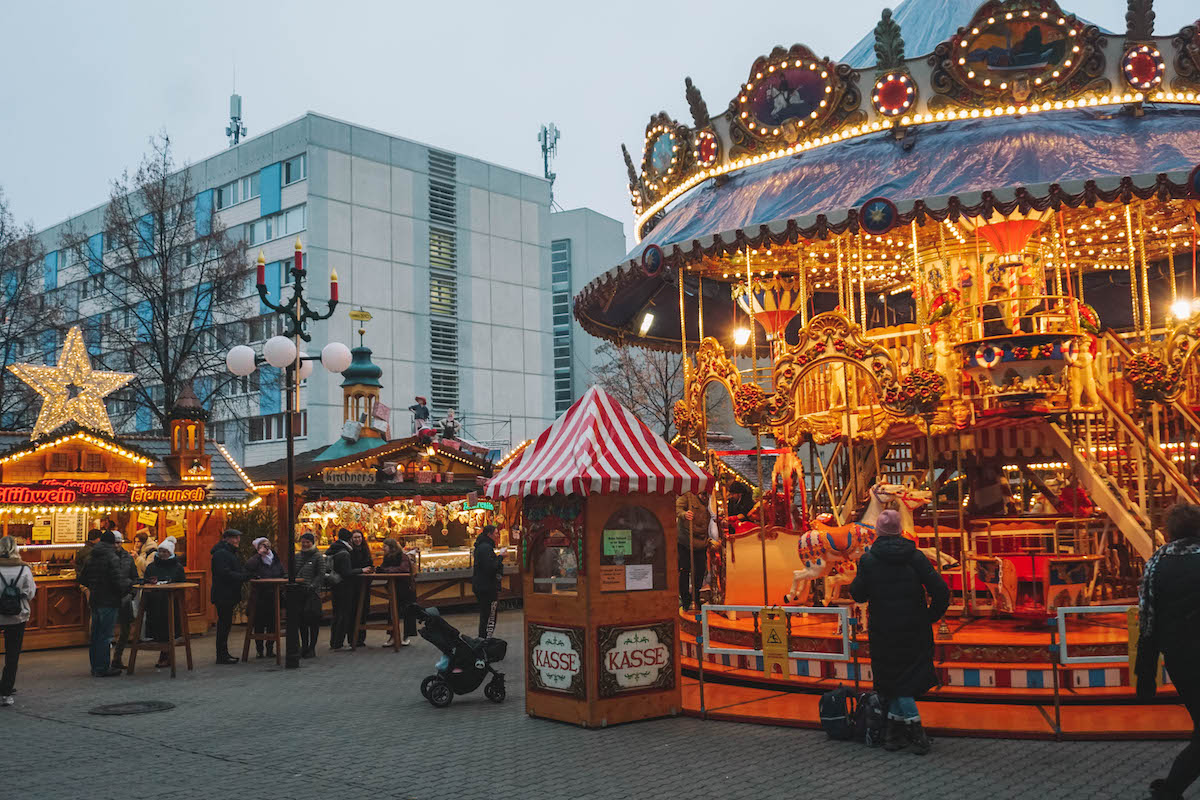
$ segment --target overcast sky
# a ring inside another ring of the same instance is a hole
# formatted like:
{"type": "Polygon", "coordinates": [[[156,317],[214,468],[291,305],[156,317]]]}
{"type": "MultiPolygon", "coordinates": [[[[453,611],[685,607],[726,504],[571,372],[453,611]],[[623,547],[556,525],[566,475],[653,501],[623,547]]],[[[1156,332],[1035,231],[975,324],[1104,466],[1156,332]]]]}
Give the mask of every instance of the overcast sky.
{"type": "MultiPolygon", "coordinates": [[[[883,7],[897,4],[880,0],[759,0],[755,3],[599,0],[595,2],[406,2],[255,2],[58,2],[10,3],[5,10],[5,41],[1,53],[0,181],[16,217],[45,227],[105,201],[110,180],[138,163],[152,133],[168,131],[180,162],[197,161],[227,147],[224,131],[234,76],[251,137],[311,110],[517,169],[541,174],[538,127],[553,120],[561,130],[555,199],[565,208],[587,206],[623,221],[630,230],[631,214],[619,144],[626,142],[637,159],[645,123],[660,108],[691,124],[682,84],[691,75],[715,114],[726,106],[757,56],[798,41],[835,60],[874,26],[883,7]]],[[[1125,0],[1082,0],[1066,7],[1110,29],[1124,31],[1125,0]]],[[[1156,30],[1161,36],[1193,21],[1198,8],[1185,0],[1158,0],[1156,30]]]]}

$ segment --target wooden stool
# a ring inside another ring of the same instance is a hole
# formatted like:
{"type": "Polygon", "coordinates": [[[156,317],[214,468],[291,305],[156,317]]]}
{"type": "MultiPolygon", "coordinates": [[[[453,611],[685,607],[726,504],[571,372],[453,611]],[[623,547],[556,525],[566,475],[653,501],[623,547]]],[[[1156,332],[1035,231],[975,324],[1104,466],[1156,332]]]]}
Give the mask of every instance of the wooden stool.
{"type": "Polygon", "coordinates": [[[399,611],[397,580],[410,580],[411,573],[372,573],[359,576],[361,586],[359,599],[355,609],[355,624],[351,633],[350,648],[355,650],[360,632],[364,630],[386,630],[391,633],[394,651],[398,651],[402,637],[402,621],[399,611]],[[375,595],[387,599],[389,616],[388,622],[372,623],[362,622],[364,610],[369,610],[369,604],[372,593],[372,582],[377,580],[386,581],[386,587],[375,595]]]}
{"type": "Polygon", "coordinates": [[[186,589],[198,588],[199,584],[191,582],[146,584],[141,587],[143,596],[133,629],[130,645],[130,657],[126,674],[133,675],[138,652],[144,650],[167,654],[170,666],[170,674],[173,679],[176,675],[176,647],[181,645],[175,640],[178,634],[182,633],[182,645],[185,649],[187,670],[191,671],[193,667],[192,655],[185,600],[186,589]],[[148,593],[167,593],[166,607],[168,638],[166,642],[141,642],[141,634],[149,602],[148,593]],[[182,631],[175,631],[176,613],[182,625],[182,631]]]}
{"type": "Polygon", "coordinates": [[[282,634],[282,604],[281,591],[288,581],[282,578],[251,579],[246,612],[247,625],[241,660],[247,662],[251,640],[275,643],[275,655],[277,664],[282,664],[284,638],[282,634]],[[257,599],[260,592],[271,592],[274,608],[274,630],[263,633],[254,633],[257,599]]]}

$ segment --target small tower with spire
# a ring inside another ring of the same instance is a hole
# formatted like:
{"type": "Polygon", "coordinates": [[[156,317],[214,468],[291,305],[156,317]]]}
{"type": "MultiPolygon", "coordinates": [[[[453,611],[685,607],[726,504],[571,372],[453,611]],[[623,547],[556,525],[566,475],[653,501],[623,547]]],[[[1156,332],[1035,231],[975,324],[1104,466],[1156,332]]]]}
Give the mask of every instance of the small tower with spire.
{"type": "Polygon", "coordinates": [[[205,452],[206,423],[209,415],[194,392],[190,384],[185,384],[168,418],[168,431],[170,442],[170,453],[165,459],[169,467],[181,478],[187,480],[206,480],[211,478],[211,456],[205,452]]]}
{"type": "Polygon", "coordinates": [[[383,434],[369,425],[382,388],[380,381],[382,369],[371,360],[372,350],[363,343],[365,332],[365,323],[371,319],[370,313],[360,308],[350,313],[350,318],[361,323],[358,332],[361,344],[351,349],[352,359],[351,365],[344,371],[342,384],[344,408],[344,422],[362,419],[366,422],[361,432],[360,437],[383,439],[383,434]]]}

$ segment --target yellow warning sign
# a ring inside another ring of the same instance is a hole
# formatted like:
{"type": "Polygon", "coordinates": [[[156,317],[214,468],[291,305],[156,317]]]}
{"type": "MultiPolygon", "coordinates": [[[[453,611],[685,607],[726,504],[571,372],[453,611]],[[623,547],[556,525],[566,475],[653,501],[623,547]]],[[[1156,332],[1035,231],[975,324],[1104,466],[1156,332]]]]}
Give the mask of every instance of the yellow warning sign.
{"type": "Polygon", "coordinates": [[[767,677],[785,678],[789,676],[787,622],[785,613],[778,607],[764,608],[760,615],[760,628],[762,640],[763,660],[763,670],[767,677]]]}

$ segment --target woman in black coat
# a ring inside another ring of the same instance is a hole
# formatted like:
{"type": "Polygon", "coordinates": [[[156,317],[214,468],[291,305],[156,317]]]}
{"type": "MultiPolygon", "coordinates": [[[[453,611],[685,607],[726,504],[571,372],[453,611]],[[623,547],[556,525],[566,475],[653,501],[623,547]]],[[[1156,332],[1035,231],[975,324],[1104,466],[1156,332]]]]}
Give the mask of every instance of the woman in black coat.
{"type": "Polygon", "coordinates": [[[899,513],[889,510],[881,513],[876,522],[877,539],[860,561],[850,592],[856,602],[868,604],[868,634],[874,687],[889,711],[885,748],[894,751],[909,745],[914,753],[925,754],[930,750],[930,742],[922,727],[915,700],[939,683],[933,661],[934,645],[932,626],[948,609],[950,596],[946,583],[912,541],[902,537],[899,513]]]}
{"type": "MultiPolygon", "coordinates": [[[[353,568],[362,570],[373,566],[373,558],[368,544],[363,533],[354,530],[351,539],[351,564],[353,568]]],[[[360,576],[357,580],[356,590],[354,595],[356,603],[362,597],[361,607],[359,610],[360,622],[365,625],[370,605],[370,592],[363,598],[362,591],[362,581],[367,581],[371,579],[360,576]]],[[[360,647],[365,646],[366,630],[360,629],[356,645],[360,647]]]]}
{"type": "MultiPolygon", "coordinates": [[[[256,551],[245,563],[245,570],[251,579],[276,579],[285,577],[282,561],[272,547],[268,539],[261,537],[256,539],[252,543],[256,551]]],[[[275,611],[272,607],[274,592],[265,588],[258,588],[258,594],[255,600],[255,618],[253,622],[253,633],[267,633],[275,631],[275,611]]],[[[256,654],[258,658],[264,658],[264,641],[255,639],[256,654]]],[[[274,642],[266,642],[265,657],[274,657],[274,642]]],[[[256,588],[251,584],[252,591],[256,588]]]]}
{"type": "MultiPolygon", "coordinates": [[[[395,584],[404,626],[403,634],[400,644],[405,647],[410,644],[410,638],[416,635],[416,595],[412,561],[395,538],[386,538],[383,543],[383,559],[377,572],[401,574],[407,577],[396,580],[395,584]]],[[[394,645],[390,635],[385,647],[394,645]]]]}
{"type": "MultiPolygon", "coordinates": [[[[162,592],[142,592],[142,602],[146,603],[146,626],[148,636],[158,643],[165,643],[169,641],[168,613],[174,613],[176,637],[182,635],[182,627],[184,623],[176,607],[172,612],[168,612],[175,604],[169,602],[169,595],[162,592]]],[[[177,583],[186,581],[186,574],[183,566],[175,556],[175,537],[167,537],[158,547],[153,558],[147,562],[143,578],[145,583],[177,583]]],[[[162,652],[155,667],[169,667],[168,653],[162,652]]]]}

